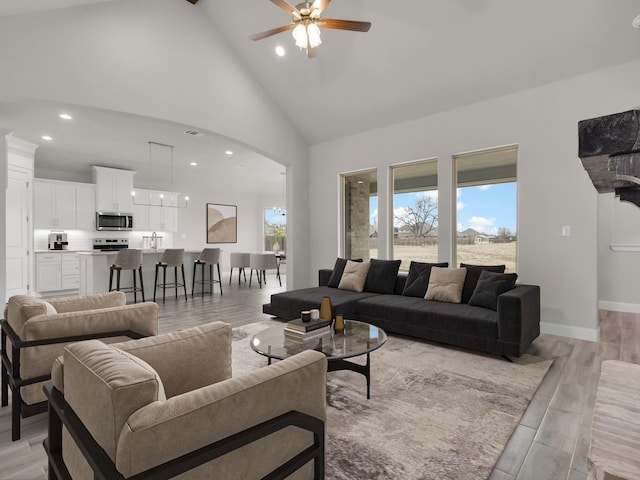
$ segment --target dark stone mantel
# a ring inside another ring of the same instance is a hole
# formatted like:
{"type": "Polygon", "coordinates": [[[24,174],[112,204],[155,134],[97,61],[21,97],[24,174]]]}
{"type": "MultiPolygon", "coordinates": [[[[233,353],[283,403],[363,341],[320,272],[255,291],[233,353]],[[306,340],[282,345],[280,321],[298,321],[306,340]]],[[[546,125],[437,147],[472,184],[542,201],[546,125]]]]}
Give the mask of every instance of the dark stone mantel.
{"type": "Polygon", "coordinates": [[[622,200],[629,201],[640,206],[640,110],[631,110],[624,112],[580,121],[578,125],[579,137],[579,157],[593,184],[599,193],[614,192],[622,200]]]}

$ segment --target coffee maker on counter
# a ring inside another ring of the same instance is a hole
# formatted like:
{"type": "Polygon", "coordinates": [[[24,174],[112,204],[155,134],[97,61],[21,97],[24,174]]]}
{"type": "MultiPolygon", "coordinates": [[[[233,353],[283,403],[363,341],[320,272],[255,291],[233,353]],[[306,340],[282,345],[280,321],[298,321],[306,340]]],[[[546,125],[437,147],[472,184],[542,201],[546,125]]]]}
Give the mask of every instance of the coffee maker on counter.
{"type": "Polygon", "coordinates": [[[67,249],[68,244],[67,237],[67,233],[50,233],[48,237],[48,250],[62,250],[67,249]]]}

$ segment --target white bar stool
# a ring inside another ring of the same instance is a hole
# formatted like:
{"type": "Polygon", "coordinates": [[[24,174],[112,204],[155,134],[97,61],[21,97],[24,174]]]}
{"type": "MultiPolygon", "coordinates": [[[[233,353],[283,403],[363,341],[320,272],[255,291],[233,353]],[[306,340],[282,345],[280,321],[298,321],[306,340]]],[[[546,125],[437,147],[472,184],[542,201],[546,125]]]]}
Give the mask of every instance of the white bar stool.
{"type": "Polygon", "coordinates": [[[187,294],[184,267],[184,249],[165,249],[161,254],[158,262],[155,267],[154,292],[154,303],[156,300],[156,292],[159,286],[163,288],[163,305],[165,302],[165,298],[166,288],[175,289],[176,300],[178,297],[178,289],[181,285],[184,288],[185,300],[187,300],[187,294]],[[166,278],[166,272],[169,267],[174,267],[174,283],[167,283],[166,278]],[[158,284],[158,274],[159,268],[163,268],[163,279],[161,284],[158,284]],[[178,283],[178,267],[181,267],[182,277],[182,283],[178,283]]]}
{"type": "Polygon", "coordinates": [[[221,279],[219,262],[221,249],[219,248],[204,248],[198,258],[194,263],[192,286],[192,298],[194,295],[194,289],[195,283],[202,284],[202,296],[204,296],[205,285],[207,284],[211,285],[211,294],[213,294],[214,284],[218,283],[220,287],[220,293],[222,296],[221,279]],[[197,267],[201,265],[202,280],[196,282],[196,275],[197,267]],[[213,276],[213,264],[217,265],[218,280],[215,280],[213,276]],[[209,279],[205,279],[205,265],[209,265],[209,279]]]}
{"type": "Polygon", "coordinates": [[[122,249],[116,253],[113,263],[110,267],[109,287],[109,291],[113,291],[112,285],[113,281],[113,272],[117,271],[116,290],[124,292],[133,292],[134,296],[134,303],[137,303],[137,292],[140,291],[142,295],[142,301],[145,301],[143,281],[142,270],[142,266],[143,254],[142,250],[136,249],[122,249]],[[122,270],[132,270],[133,276],[133,287],[120,288],[120,275],[122,270]],[[140,281],[140,287],[137,287],[136,275],[136,271],[138,272],[140,281]]]}

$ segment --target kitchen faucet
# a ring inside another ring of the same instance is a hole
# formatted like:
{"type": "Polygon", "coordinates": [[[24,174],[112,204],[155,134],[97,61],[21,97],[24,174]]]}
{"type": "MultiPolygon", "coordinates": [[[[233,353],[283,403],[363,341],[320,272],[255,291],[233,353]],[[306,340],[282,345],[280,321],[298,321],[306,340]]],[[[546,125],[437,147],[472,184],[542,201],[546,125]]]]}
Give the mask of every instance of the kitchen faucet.
{"type": "Polygon", "coordinates": [[[151,245],[153,249],[157,251],[157,233],[154,231],[151,236],[151,245]]]}

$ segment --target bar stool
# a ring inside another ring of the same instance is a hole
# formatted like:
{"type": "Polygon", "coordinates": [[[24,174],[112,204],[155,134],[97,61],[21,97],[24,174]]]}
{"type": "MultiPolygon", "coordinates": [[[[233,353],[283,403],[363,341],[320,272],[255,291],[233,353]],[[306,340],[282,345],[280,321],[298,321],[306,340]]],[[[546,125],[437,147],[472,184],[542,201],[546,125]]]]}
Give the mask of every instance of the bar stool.
{"type": "Polygon", "coordinates": [[[229,284],[231,284],[233,268],[239,268],[238,281],[239,286],[241,279],[241,274],[244,274],[244,279],[246,284],[246,276],[245,267],[250,267],[250,253],[236,252],[230,252],[230,267],[231,267],[229,284]]]}
{"type": "Polygon", "coordinates": [[[165,302],[166,287],[175,289],[176,300],[178,297],[178,289],[180,286],[184,287],[185,299],[187,301],[187,295],[184,268],[184,249],[165,249],[160,255],[159,261],[157,262],[155,267],[154,292],[154,303],[156,299],[156,292],[158,287],[162,287],[163,291],[163,305],[165,302]],[[174,267],[174,283],[167,283],[166,278],[166,272],[168,267],[174,267]],[[163,279],[161,284],[158,284],[158,272],[161,267],[163,270],[163,279]],[[180,267],[182,272],[182,277],[183,283],[178,283],[178,267],[180,267]]]}
{"type": "Polygon", "coordinates": [[[145,301],[143,281],[142,270],[143,252],[139,249],[121,249],[116,254],[113,263],[110,267],[109,287],[109,291],[113,291],[112,284],[114,271],[117,271],[116,290],[124,292],[133,292],[134,296],[134,303],[137,303],[137,292],[140,291],[142,295],[142,301],[145,301]],[[120,288],[120,275],[122,270],[132,270],[133,278],[133,287],[120,288]],[[136,271],[138,272],[140,281],[140,287],[137,287],[136,275],[136,271]]]}
{"type": "MultiPolygon", "coordinates": [[[[266,270],[271,269],[277,270],[277,260],[274,253],[252,253],[250,256],[250,267],[251,269],[249,285],[251,286],[252,275],[254,270],[256,271],[259,284],[261,289],[263,282],[266,286],[266,270]]],[[[277,277],[281,287],[281,281],[278,275],[277,277]]]]}
{"type": "Polygon", "coordinates": [[[222,296],[221,279],[219,261],[221,249],[219,248],[204,248],[198,258],[194,263],[192,286],[192,298],[194,295],[194,288],[196,281],[196,271],[199,264],[202,268],[202,280],[197,282],[202,285],[202,296],[204,296],[205,284],[211,284],[211,294],[213,294],[214,284],[218,283],[220,287],[220,292],[222,296]],[[213,264],[217,265],[218,276],[218,280],[215,280],[213,276],[213,264]],[[205,279],[205,265],[209,265],[209,271],[210,275],[208,280],[205,279]]]}

